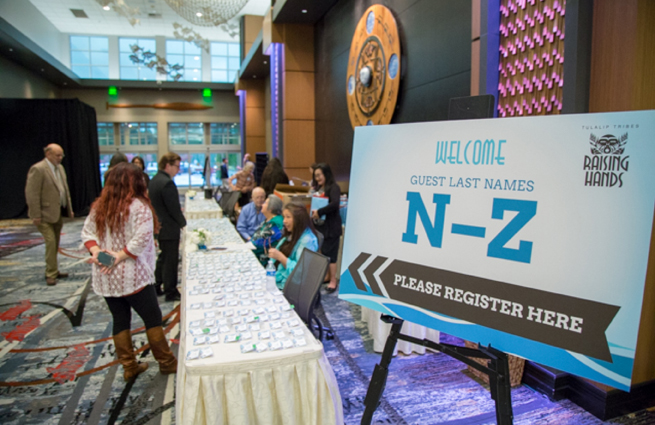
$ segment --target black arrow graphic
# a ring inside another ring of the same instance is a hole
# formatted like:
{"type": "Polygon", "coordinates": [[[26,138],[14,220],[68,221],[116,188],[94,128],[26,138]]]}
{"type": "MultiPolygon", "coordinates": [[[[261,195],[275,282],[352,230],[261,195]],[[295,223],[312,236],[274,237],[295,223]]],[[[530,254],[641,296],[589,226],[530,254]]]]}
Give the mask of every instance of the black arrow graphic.
{"type": "Polygon", "coordinates": [[[364,292],[367,292],[366,287],[359,274],[358,269],[371,255],[366,253],[361,253],[351,264],[348,268],[355,284],[358,289],[364,292]]]}
{"type": "Polygon", "coordinates": [[[372,291],[377,295],[384,296],[383,292],[380,289],[378,283],[373,274],[387,259],[386,257],[381,257],[379,256],[373,260],[368,267],[364,271],[364,275],[366,276],[369,285],[372,291]]]}

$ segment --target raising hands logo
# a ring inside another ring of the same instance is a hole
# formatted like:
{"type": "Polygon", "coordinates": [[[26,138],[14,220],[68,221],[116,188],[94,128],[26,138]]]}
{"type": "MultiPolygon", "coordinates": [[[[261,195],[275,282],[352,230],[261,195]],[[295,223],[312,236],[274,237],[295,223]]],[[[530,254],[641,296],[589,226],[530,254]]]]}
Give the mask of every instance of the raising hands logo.
{"type": "Polygon", "coordinates": [[[609,134],[598,137],[592,133],[589,138],[591,155],[585,155],[584,159],[583,168],[585,172],[585,186],[610,187],[622,187],[624,174],[627,173],[629,164],[629,155],[624,155],[628,139],[628,132],[619,137],[609,134]]]}

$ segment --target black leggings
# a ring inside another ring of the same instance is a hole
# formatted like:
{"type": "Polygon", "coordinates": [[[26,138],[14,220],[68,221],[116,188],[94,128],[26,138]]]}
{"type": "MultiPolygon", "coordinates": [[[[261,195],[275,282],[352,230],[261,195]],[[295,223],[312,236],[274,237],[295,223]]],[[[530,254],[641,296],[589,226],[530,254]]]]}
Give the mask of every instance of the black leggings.
{"type": "Polygon", "coordinates": [[[113,318],[113,336],[123,331],[131,329],[131,308],[133,308],[144,322],[146,329],[148,329],[162,325],[162,314],[158,302],[154,286],[150,284],[136,294],[122,297],[104,297],[113,318]]]}

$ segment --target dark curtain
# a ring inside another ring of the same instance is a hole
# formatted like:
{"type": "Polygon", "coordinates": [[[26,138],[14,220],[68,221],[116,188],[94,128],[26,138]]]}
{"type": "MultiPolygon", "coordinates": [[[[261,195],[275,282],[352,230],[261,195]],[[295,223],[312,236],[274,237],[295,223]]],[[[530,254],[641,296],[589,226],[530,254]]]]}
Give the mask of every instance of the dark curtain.
{"type": "Polygon", "coordinates": [[[63,148],[65,156],[62,162],[67,174],[75,216],[88,215],[90,205],[100,193],[101,189],[99,166],[99,151],[95,109],[75,99],[0,99],[0,181],[2,185],[0,192],[0,219],[28,217],[24,191],[27,176],[30,166],[44,158],[43,148],[51,143],[57,143],[63,148]]]}

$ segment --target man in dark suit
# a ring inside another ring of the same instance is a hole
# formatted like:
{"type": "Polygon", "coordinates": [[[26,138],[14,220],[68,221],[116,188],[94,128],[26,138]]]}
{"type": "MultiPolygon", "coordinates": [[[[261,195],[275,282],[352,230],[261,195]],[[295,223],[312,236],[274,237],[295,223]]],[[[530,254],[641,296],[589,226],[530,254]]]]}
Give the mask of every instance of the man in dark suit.
{"type": "Polygon", "coordinates": [[[166,301],[173,301],[180,300],[180,294],[177,289],[178,275],[178,264],[180,237],[180,230],[187,225],[180,206],[178,189],[172,179],[179,171],[181,158],[178,154],[170,152],[160,158],[158,172],[149,183],[149,195],[161,226],[158,235],[158,241],[161,252],[156,263],[155,277],[157,293],[166,295],[166,301]],[[164,286],[163,294],[160,288],[162,282],[164,286]]]}
{"type": "Polygon", "coordinates": [[[62,216],[74,217],[69,189],[65,171],[61,163],[64,156],[63,149],[57,144],[50,144],[44,149],[45,159],[33,165],[29,170],[25,190],[25,195],[28,208],[28,215],[45,239],[46,283],[50,286],[56,285],[58,279],[68,277],[68,273],[59,272],[57,257],[61,231],[63,224],[62,216]]]}

